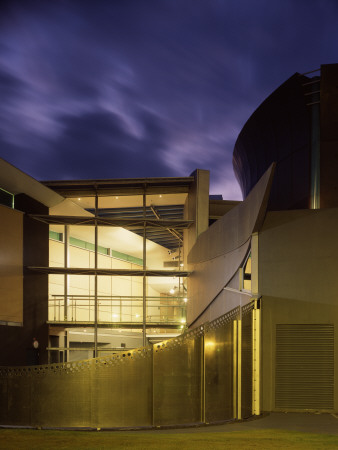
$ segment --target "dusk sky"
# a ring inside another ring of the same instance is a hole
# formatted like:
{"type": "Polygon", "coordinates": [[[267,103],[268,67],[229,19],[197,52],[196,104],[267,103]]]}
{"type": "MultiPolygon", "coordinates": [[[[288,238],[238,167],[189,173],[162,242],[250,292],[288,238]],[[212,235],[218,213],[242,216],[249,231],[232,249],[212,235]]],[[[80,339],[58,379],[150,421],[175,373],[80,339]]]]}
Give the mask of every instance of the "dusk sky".
{"type": "Polygon", "coordinates": [[[169,176],[188,176],[195,168],[208,169],[211,175],[211,193],[222,194],[224,199],[242,199],[232,168],[232,152],[238,134],[248,118],[268,95],[295,72],[303,73],[319,68],[321,64],[338,63],[338,1],[334,0],[76,0],[15,1],[1,2],[0,13],[0,156],[38,180],[93,178],[111,178],[169,176]]]}

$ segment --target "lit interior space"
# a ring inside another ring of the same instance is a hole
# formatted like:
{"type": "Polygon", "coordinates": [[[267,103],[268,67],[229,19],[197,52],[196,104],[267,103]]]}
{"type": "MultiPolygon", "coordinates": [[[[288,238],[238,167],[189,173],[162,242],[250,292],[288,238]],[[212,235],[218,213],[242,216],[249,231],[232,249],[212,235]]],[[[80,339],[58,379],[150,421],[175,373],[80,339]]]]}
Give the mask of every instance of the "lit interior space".
{"type": "Polygon", "coordinates": [[[49,358],[50,362],[70,361],[97,355],[141,346],[180,334],[186,328],[186,308],[188,297],[184,258],[183,229],[189,225],[184,219],[184,210],[188,193],[157,193],[148,195],[105,195],[69,196],[65,201],[50,209],[49,217],[40,219],[49,222],[49,280],[48,323],[50,327],[49,358]]]}

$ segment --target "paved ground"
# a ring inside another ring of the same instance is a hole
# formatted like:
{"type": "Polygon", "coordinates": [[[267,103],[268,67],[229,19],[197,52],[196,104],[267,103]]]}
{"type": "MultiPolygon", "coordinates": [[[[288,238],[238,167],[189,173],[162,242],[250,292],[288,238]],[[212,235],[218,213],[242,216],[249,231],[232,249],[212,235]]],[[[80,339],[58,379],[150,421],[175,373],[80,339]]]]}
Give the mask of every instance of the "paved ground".
{"type": "Polygon", "coordinates": [[[270,413],[270,414],[250,420],[219,425],[214,425],[198,427],[188,428],[158,430],[159,433],[189,433],[212,432],[228,432],[245,430],[266,429],[275,429],[302,432],[317,433],[323,433],[327,434],[338,435],[338,415],[324,413],[320,414],[312,413],[270,413]]]}
{"type": "MultiPolygon", "coordinates": [[[[334,435],[338,435],[338,414],[320,413],[280,413],[274,412],[243,421],[225,423],[220,425],[196,426],[177,428],[162,428],[155,431],[159,433],[193,433],[216,432],[227,432],[266,429],[274,429],[301,432],[314,433],[320,433],[334,435]]],[[[145,433],[154,432],[154,428],[150,429],[141,429],[135,430],[136,433],[145,433]]],[[[33,427],[23,427],[7,426],[0,425],[0,428],[35,428],[33,427]]],[[[130,429],[131,428],[119,429],[122,431],[135,431],[130,429]]]]}

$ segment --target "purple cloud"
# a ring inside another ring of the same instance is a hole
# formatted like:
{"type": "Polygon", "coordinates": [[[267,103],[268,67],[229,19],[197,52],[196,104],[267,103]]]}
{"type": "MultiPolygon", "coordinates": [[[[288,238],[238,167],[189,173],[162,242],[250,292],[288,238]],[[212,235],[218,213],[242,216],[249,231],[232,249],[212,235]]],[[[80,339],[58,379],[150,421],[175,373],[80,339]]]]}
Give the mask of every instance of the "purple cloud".
{"type": "Polygon", "coordinates": [[[248,117],[271,92],[296,71],[302,72],[317,68],[323,63],[335,62],[338,31],[336,26],[337,4],[332,0],[270,2],[266,0],[248,1],[207,2],[199,0],[156,0],[112,2],[103,0],[99,3],[82,0],[52,2],[11,0],[3,3],[0,18],[0,120],[1,156],[38,179],[164,176],[187,176],[197,167],[211,170],[211,191],[237,200],[242,197],[232,170],[232,151],[237,136],[248,117]]]}

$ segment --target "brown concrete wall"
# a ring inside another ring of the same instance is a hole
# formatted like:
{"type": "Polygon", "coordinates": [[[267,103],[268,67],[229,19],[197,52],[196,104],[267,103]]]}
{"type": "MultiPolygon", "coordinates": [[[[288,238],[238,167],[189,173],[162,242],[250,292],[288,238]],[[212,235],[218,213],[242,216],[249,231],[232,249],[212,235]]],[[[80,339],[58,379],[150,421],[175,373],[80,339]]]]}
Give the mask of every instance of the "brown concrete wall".
{"type": "Polygon", "coordinates": [[[0,205],[0,247],[1,251],[0,262],[0,321],[7,322],[13,322],[19,324],[23,323],[23,214],[5,206],[0,205]]]}
{"type": "MultiPolygon", "coordinates": [[[[262,409],[269,412],[275,408],[275,376],[276,344],[276,324],[334,324],[336,329],[335,336],[335,373],[338,373],[338,276],[338,241],[337,236],[338,209],[273,212],[268,213],[259,237],[258,249],[259,253],[259,291],[262,297],[262,409]]],[[[334,402],[336,412],[338,409],[338,380],[335,376],[335,395],[334,402]]]]}
{"type": "Polygon", "coordinates": [[[259,290],[262,295],[301,300],[307,302],[312,301],[327,304],[337,304],[338,280],[338,241],[337,236],[338,214],[338,208],[323,210],[310,210],[275,212],[268,213],[263,227],[259,235],[259,290]]]}
{"type": "Polygon", "coordinates": [[[28,213],[23,216],[21,212],[15,212],[22,217],[23,225],[23,248],[21,240],[21,247],[23,250],[23,327],[0,327],[0,341],[5,343],[4,349],[0,353],[0,365],[25,365],[33,362],[32,345],[32,340],[34,336],[38,339],[40,346],[40,363],[47,363],[48,327],[46,322],[48,318],[48,275],[44,274],[35,273],[26,268],[29,266],[48,266],[49,226],[43,223],[29,217],[29,213],[43,214],[48,214],[48,208],[38,202],[23,194],[15,196],[15,208],[23,212],[28,213]]]}
{"type": "Polygon", "coordinates": [[[187,198],[184,210],[184,219],[196,221],[186,230],[184,230],[184,252],[185,264],[186,262],[187,256],[196,241],[197,237],[207,229],[209,225],[209,171],[198,169],[191,175],[195,177],[195,181],[191,187],[187,198]]]}

